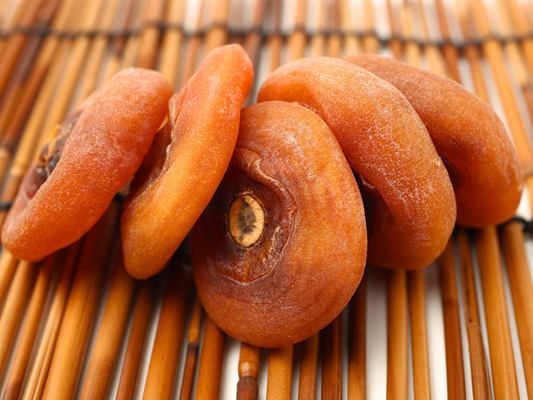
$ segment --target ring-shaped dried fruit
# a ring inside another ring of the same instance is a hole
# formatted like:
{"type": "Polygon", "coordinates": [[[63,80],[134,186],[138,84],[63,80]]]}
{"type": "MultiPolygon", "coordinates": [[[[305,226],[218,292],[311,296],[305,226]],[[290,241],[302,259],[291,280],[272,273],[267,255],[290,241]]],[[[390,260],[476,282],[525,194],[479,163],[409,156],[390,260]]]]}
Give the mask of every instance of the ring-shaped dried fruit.
{"type": "Polygon", "coordinates": [[[131,68],[123,71],[94,93],[69,117],[42,151],[39,162],[28,171],[2,229],[2,242],[14,255],[22,259],[37,261],[49,254],[76,241],[91,228],[103,214],[116,194],[134,175],[148,151],[158,129],[166,117],[169,99],[172,95],[172,88],[165,78],[157,72],[131,68]]]}
{"type": "Polygon", "coordinates": [[[353,295],[363,275],[366,257],[366,231],[363,205],[355,179],[338,143],[328,127],[315,113],[296,104],[281,102],[267,102],[242,109],[240,131],[235,151],[227,172],[213,199],[194,227],[192,235],[193,259],[193,274],[200,300],[213,321],[230,335],[244,342],[263,347],[278,347],[298,342],[312,335],[332,321],[342,310],[353,295]]]}
{"type": "Polygon", "coordinates": [[[401,91],[417,112],[426,126],[436,148],[446,165],[454,187],[457,204],[457,223],[464,226],[479,227],[501,223],[512,217],[520,201],[523,185],[522,171],[517,154],[501,120],[490,106],[462,86],[451,80],[426,70],[412,66],[388,57],[367,54],[350,56],[344,59],[369,71],[392,84],[401,91]]]}
{"type": "Polygon", "coordinates": [[[169,106],[169,123],[158,134],[150,152],[132,183],[130,194],[125,202],[121,223],[125,266],[130,275],[138,279],[148,278],[161,270],[186,236],[211,199],[229,164],[238,133],[241,106],[253,83],[253,66],[244,50],[239,45],[227,45],[211,51],[179,94],[172,97],[169,106]]]}
{"type": "Polygon", "coordinates": [[[370,73],[343,60],[321,57],[298,60],[273,71],[260,89],[258,102],[277,100],[299,103],[315,111],[328,125],[338,140],[350,165],[357,174],[366,211],[369,243],[368,262],[389,268],[408,269],[422,268],[435,259],[443,250],[452,232],[456,215],[456,205],[452,186],[449,177],[421,120],[402,94],[390,84],[370,73]]]}

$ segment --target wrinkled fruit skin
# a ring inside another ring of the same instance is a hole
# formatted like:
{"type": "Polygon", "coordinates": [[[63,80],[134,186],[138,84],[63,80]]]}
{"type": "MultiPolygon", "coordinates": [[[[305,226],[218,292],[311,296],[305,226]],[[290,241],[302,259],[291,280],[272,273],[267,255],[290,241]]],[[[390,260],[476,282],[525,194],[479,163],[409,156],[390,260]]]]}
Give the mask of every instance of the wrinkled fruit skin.
{"type": "Polygon", "coordinates": [[[344,59],[371,72],[394,85],[406,97],[423,121],[438,152],[444,160],[447,167],[454,187],[457,203],[457,224],[470,227],[480,227],[502,223],[512,217],[520,201],[523,187],[523,175],[517,154],[502,122],[492,108],[482,100],[455,82],[426,70],[412,66],[388,57],[366,54],[349,56],[344,59]]]}
{"type": "Polygon", "coordinates": [[[228,45],[216,49],[209,53],[197,71],[180,92],[171,99],[169,106],[169,124],[158,133],[149,155],[133,181],[130,193],[124,204],[121,225],[125,265],[129,274],[138,279],[146,279],[162,269],[188,233],[209,202],[226,171],[237,139],[241,106],[253,83],[253,66],[243,49],[237,45],[228,45]]]}
{"type": "Polygon", "coordinates": [[[456,205],[452,185],[445,167],[438,155],[421,120],[402,94],[390,84],[361,68],[342,60],[320,57],[299,60],[278,68],[265,82],[259,91],[258,102],[277,100],[296,102],[316,112],[328,125],[339,142],[351,167],[357,174],[366,210],[369,240],[368,262],[384,267],[398,269],[413,269],[425,267],[442,252],[452,232],[456,216],[456,205]]]}
{"type": "Polygon", "coordinates": [[[367,243],[363,205],[356,182],[338,144],[330,130],[316,114],[299,105],[281,102],[267,102],[242,109],[240,132],[234,155],[226,175],[211,202],[194,227],[192,237],[193,259],[193,274],[199,297],[208,314],[222,330],[241,341],[261,347],[278,347],[298,342],[312,335],[332,321],[348,303],[362,278],[365,264],[367,243]]]}
{"type": "Polygon", "coordinates": [[[132,68],[121,72],[87,99],[65,122],[64,127],[58,131],[52,143],[44,149],[40,164],[30,169],[23,182],[2,230],[2,241],[5,247],[19,258],[31,261],[39,261],[47,255],[76,241],[91,228],[103,214],[118,191],[130,180],[141,164],[159,127],[167,114],[168,101],[172,95],[172,88],[162,75],[153,71],[132,68]],[[64,141],[59,137],[67,134],[68,138],[64,141]]]}

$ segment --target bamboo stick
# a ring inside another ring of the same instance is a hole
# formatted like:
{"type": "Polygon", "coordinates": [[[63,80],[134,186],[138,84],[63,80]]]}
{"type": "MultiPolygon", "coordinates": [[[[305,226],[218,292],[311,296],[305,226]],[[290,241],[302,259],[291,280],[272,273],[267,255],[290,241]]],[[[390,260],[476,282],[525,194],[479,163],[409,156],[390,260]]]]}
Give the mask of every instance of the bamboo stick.
{"type": "MultiPolygon", "coordinates": [[[[41,46],[28,77],[20,88],[20,99],[12,105],[13,113],[8,121],[11,110],[5,107],[5,123],[0,126],[3,132],[0,144],[0,178],[3,183],[6,179],[5,171],[11,159],[14,148],[18,140],[23,125],[30,111],[32,111],[17,151],[18,156],[14,163],[15,169],[11,173],[14,180],[18,182],[18,175],[23,174],[26,169],[34,147],[41,123],[52,95],[52,91],[58,76],[62,62],[66,54],[67,48],[66,44],[67,40],[61,40],[58,36],[48,35],[41,46]],[[35,109],[31,109],[35,101],[35,109]]],[[[69,21],[76,22],[80,7],[74,8],[75,0],[63,0],[52,25],[52,29],[65,30],[69,21]]],[[[3,201],[11,201],[10,195],[4,195],[9,191],[3,189],[3,201]]]]}
{"type": "Polygon", "coordinates": [[[239,380],[237,384],[237,400],[254,400],[258,398],[258,383],[257,381],[259,372],[260,358],[260,348],[243,343],[242,342],[238,369],[239,371],[239,380]]]}
{"type": "Polygon", "coordinates": [[[274,33],[269,36],[266,43],[267,48],[269,49],[271,62],[270,61],[269,71],[272,71],[281,65],[281,52],[283,44],[283,39],[281,35],[281,16],[282,0],[270,0],[274,3],[271,7],[274,18],[274,33]]]}
{"type": "Polygon", "coordinates": [[[305,29],[305,24],[307,8],[306,0],[298,0],[296,4],[296,13],[294,30],[290,33],[287,39],[288,51],[288,62],[289,62],[305,57],[306,40],[307,41],[305,29]]]}
{"type": "MultiPolygon", "coordinates": [[[[28,38],[26,34],[22,32],[16,32],[8,38],[7,38],[2,49],[2,63],[0,63],[0,95],[3,93],[10,78],[13,70],[20,55],[25,47],[28,38]]],[[[37,20],[40,9],[49,0],[43,0],[39,1],[29,1],[24,4],[24,12],[19,15],[21,15],[17,25],[27,27],[33,25],[37,20]]]]}
{"type": "Polygon", "coordinates": [[[79,80],[78,89],[72,102],[75,108],[95,90],[97,85],[97,81],[109,40],[107,34],[111,31],[120,0],[107,0],[104,13],[103,11],[101,17],[96,26],[97,33],[92,41],[88,50],[83,74],[79,80]]]}
{"type": "Polygon", "coordinates": [[[352,299],[350,305],[349,343],[348,370],[348,400],[366,399],[366,285],[366,279],[364,276],[352,299]]]}
{"type": "Polygon", "coordinates": [[[61,321],[69,292],[74,272],[76,268],[83,239],[72,244],[67,252],[67,257],[56,288],[42,337],[37,355],[33,363],[28,381],[24,390],[23,400],[30,400],[41,399],[52,356],[60,326],[61,321]]]}
{"type": "Polygon", "coordinates": [[[387,6],[389,19],[389,23],[391,31],[391,37],[388,43],[388,47],[392,52],[395,59],[401,60],[403,52],[403,45],[400,39],[400,35],[401,33],[400,28],[397,24],[394,17],[396,14],[391,0],[387,0],[387,6]]]}
{"type": "Polygon", "coordinates": [[[169,278],[161,310],[158,327],[143,395],[143,400],[154,399],[170,399],[173,393],[175,377],[187,318],[188,305],[190,298],[193,282],[190,267],[183,258],[178,258],[171,267],[171,274],[169,278]]]}
{"type": "Polygon", "coordinates": [[[515,399],[519,398],[518,386],[509,326],[504,290],[503,283],[503,275],[496,229],[491,227],[476,230],[476,243],[483,294],[486,313],[486,318],[493,378],[494,392],[496,398],[515,399]]]}
{"type": "Polygon", "coordinates": [[[501,237],[502,247],[506,262],[506,266],[508,272],[519,337],[526,383],[529,399],[533,399],[533,320],[531,312],[531,304],[533,304],[533,290],[531,284],[531,277],[524,245],[524,235],[519,223],[515,222],[511,222],[503,227],[501,237]]]}
{"type": "Polygon", "coordinates": [[[310,41],[310,57],[316,57],[323,56],[325,53],[325,45],[326,37],[325,39],[326,21],[326,8],[327,0],[319,0],[319,11],[317,14],[318,23],[316,27],[315,33],[311,36],[310,41]]]}
{"type": "Polygon", "coordinates": [[[308,399],[312,400],[316,398],[317,374],[318,366],[319,344],[320,332],[314,333],[314,335],[302,342],[302,350],[300,366],[300,374],[299,383],[298,400],[304,400],[308,399]]]}
{"type": "Polygon", "coordinates": [[[57,341],[62,345],[55,348],[43,395],[43,400],[50,400],[71,399],[74,395],[88,338],[98,303],[104,271],[106,258],[109,251],[116,224],[118,211],[116,204],[113,203],[96,225],[89,232],[85,240],[79,264],[69,296],[57,341]]]}
{"type": "Polygon", "coordinates": [[[270,349],[269,355],[268,368],[267,395],[267,400],[278,400],[291,399],[292,383],[293,349],[293,345],[283,347],[270,349]]]}
{"type": "Polygon", "coordinates": [[[195,296],[189,324],[188,337],[188,341],[186,357],[179,400],[190,400],[192,395],[196,367],[200,342],[201,325],[203,314],[203,309],[201,304],[199,298],[195,296]]]}
{"type": "Polygon", "coordinates": [[[4,308],[0,316],[0,374],[4,371],[8,355],[12,345],[13,340],[24,315],[24,311],[34,285],[35,279],[39,270],[37,264],[21,261],[18,266],[9,291],[4,308]]]}
{"type": "Polygon", "coordinates": [[[371,0],[364,0],[364,31],[362,43],[363,47],[363,51],[369,53],[378,53],[381,45],[375,31],[375,18],[374,13],[373,4],[371,0]]]}
{"type": "Polygon", "coordinates": [[[395,400],[407,399],[408,391],[408,351],[407,298],[406,275],[405,271],[401,270],[391,270],[388,275],[387,286],[387,395],[387,399],[397,399],[395,400]]]}
{"type": "Polygon", "coordinates": [[[464,309],[464,314],[469,344],[471,375],[474,399],[484,400],[492,398],[491,391],[491,386],[488,371],[488,362],[486,358],[484,346],[481,332],[474,274],[469,241],[467,233],[464,228],[459,228],[457,234],[457,238],[459,246],[462,288],[462,294],[464,309]]]}
{"type": "Polygon", "coordinates": [[[148,325],[148,321],[151,309],[151,302],[154,285],[154,279],[152,278],[142,283],[135,310],[133,322],[128,342],[127,348],[116,398],[118,400],[131,400],[134,396],[138,373],[146,331],[148,325]]]}
{"type": "MultiPolygon", "coordinates": [[[[520,160],[523,166],[529,166],[533,165],[533,155],[521,117],[519,113],[517,103],[513,93],[511,84],[504,63],[504,59],[500,42],[490,35],[492,33],[483,3],[479,0],[471,0],[473,8],[472,13],[477,26],[481,34],[488,38],[482,42],[483,51],[492,68],[495,80],[498,87],[503,106],[506,114],[509,126],[518,154],[520,160]]],[[[533,193],[533,177],[526,179],[526,184],[530,193],[533,193]]],[[[530,201],[533,209],[533,196],[530,196],[530,201]]]]}
{"type": "Polygon", "coordinates": [[[444,45],[442,46],[442,50],[449,75],[449,77],[457,82],[460,82],[460,76],[458,67],[459,53],[457,48],[451,41],[451,37],[445,13],[444,5],[442,0],[436,0],[436,5],[438,21],[444,45]]]}
{"type": "Polygon", "coordinates": [[[168,4],[166,14],[167,17],[165,22],[168,26],[164,33],[161,46],[161,63],[160,71],[169,81],[174,88],[176,85],[178,66],[180,65],[180,52],[183,41],[183,32],[184,12],[185,2],[181,0],[179,1],[173,1],[168,4]]]}
{"type": "MultiPolygon", "coordinates": [[[[61,85],[58,89],[56,100],[52,105],[42,125],[39,142],[41,143],[37,148],[32,159],[37,159],[39,153],[46,140],[48,135],[58,123],[61,123],[65,117],[72,99],[76,85],[81,73],[82,68],[85,62],[89,47],[92,39],[87,35],[81,35],[74,39],[70,53],[65,65],[66,72],[61,79],[61,85]]],[[[83,20],[79,27],[82,32],[94,30],[97,26],[99,15],[105,0],[94,0],[87,3],[87,8],[83,14],[83,20]]]]}
{"type": "Polygon", "coordinates": [[[323,334],[324,337],[322,349],[322,400],[330,400],[342,399],[342,314],[340,314],[324,329],[323,334]]]}
{"type": "Polygon", "coordinates": [[[465,399],[466,395],[461,338],[461,333],[458,300],[453,247],[452,239],[451,238],[442,254],[438,259],[439,273],[444,319],[446,358],[446,362],[448,398],[453,399],[465,399]]]}
{"type": "Polygon", "coordinates": [[[224,350],[225,335],[207,315],[205,321],[204,334],[201,351],[200,364],[196,392],[196,400],[214,400],[219,398],[221,376],[224,350]]]}
{"type": "Polygon", "coordinates": [[[227,24],[229,19],[230,5],[231,4],[230,0],[217,0],[210,20],[211,26],[206,33],[205,38],[205,51],[204,55],[215,48],[226,44],[228,40],[227,24]]]}
{"type": "Polygon", "coordinates": [[[4,250],[0,259],[0,307],[3,302],[5,297],[8,292],[10,286],[18,264],[18,259],[15,258],[9,251],[4,249],[4,250]]]}
{"type": "Polygon", "coordinates": [[[340,15],[339,17],[340,9],[340,0],[334,0],[329,2],[330,26],[330,33],[327,39],[326,52],[327,57],[340,57],[341,53],[341,49],[342,41],[340,33],[341,26],[340,15]]]}
{"type": "Polygon", "coordinates": [[[45,259],[41,265],[29,304],[21,336],[18,344],[17,349],[7,382],[2,400],[17,400],[20,393],[24,376],[29,360],[34,343],[46,300],[50,284],[57,268],[61,268],[64,261],[60,263],[58,260],[57,252],[45,259]]]}
{"type": "Polygon", "coordinates": [[[198,18],[196,22],[196,33],[188,38],[187,42],[186,51],[184,59],[184,64],[181,69],[180,78],[178,87],[182,88],[193,74],[195,70],[196,66],[196,61],[198,57],[199,49],[201,41],[199,34],[200,29],[202,21],[202,13],[204,5],[204,0],[200,0],[199,11],[198,18]]]}
{"type": "Polygon", "coordinates": [[[149,1],[143,28],[141,32],[140,41],[140,48],[138,58],[136,65],[141,68],[146,68],[153,69],[155,65],[160,37],[160,30],[159,26],[163,20],[163,15],[165,8],[165,0],[151,0],[149,1]]]}
{"type": "Polygon", "coordinates": [[[362,49],[362,45],[361,42],[354,32],[354,25],[352,22],[352,16],[354,13],[350,6],[350,2],[347,0],[340,0],[339,4],[339,8],[340,28],[344,35],[343,45],[344,51],[347,55],[361,53],[362,49]]]}
{"type": "Polygon", "coordinates": [[[109,385],[126,327],[129,312],[133,298],[135,287],[135,282],[125,271],[122,259],[119,259],[118,263],[115,268],[107,303],[91,358],[89,366],[80,397],[81,400],[98,399],[105,399],[109,385]]]}
{"type": "MultiPolygon", "coordinates": [[[[263,37],[261,30],[264,17],[265,5],[265,0],[256,0],[255,5],[255,10],[251,30],[245,35],[243,46],[245,50],[248,54],[253,64],[254,71],[259,71],[260,67],[261,46],[263,37]]],[[[251,90],[244,102],[242,106],[247,106],[253,103],[255,91],[255,87],[260,83],[256,80],[254,83],[254,89],[251,90]]]]}

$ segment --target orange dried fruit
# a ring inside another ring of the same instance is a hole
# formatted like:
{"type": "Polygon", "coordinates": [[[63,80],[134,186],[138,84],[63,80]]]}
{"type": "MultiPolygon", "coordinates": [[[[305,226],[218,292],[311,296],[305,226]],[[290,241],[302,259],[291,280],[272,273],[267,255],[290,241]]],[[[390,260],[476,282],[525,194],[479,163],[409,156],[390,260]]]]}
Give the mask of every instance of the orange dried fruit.
{"type": "Polygon", "coordinates": [[[186,236],[212,197],[228,166],[238,134],[241,105],[252,86],[253,78],[253,66],[242,47],[234,44],[215,49],[208,54],[197,71],[180,92],[171,99],[169,106],[169,122],[158,134],[149,155],[133,181],[130,194],[125,202],[121,222],[125,267],[132,276],[138,279],[148,278],[161,270],[186,236]]]}
{"type": "Polygon", "coordinates": [[[153,71],[132,68],[121,72],[93,94],[69,117],[42,151],[39,161],[26,175],[2,229],[2,242],[14,255],[22,259],[37,261],[49,254],[76,241],[91,228],[103,214],[117,193],[131,178],[139,167],[148,150],[159,127],[167,114],[168,101],[172,94],[172,88],[162,75],[153,71]]]}

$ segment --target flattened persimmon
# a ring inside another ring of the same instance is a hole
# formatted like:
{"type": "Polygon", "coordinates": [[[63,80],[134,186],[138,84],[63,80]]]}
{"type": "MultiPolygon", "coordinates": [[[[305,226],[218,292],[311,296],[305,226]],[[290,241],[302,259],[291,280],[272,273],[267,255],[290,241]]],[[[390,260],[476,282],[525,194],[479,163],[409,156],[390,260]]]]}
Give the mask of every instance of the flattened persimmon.
{"type": "Polygon", "coordinates": [[[328,127],[315,113],[296,104],[281,102],[267,102],[242,109],[240,131],[234,154],[227,172],[213,199],[194,227],[192,236],[193,258],[193,273],[199,297],[211,319],[228,334],[244,342],[263,347],[278,347],[298,342],[312,335],[332,321],[348,303],[362,278],[366,259],[366,231],[363,205],[355,179],[338,143],[328,127]]]}
{"type": "Polygon", "coordinates": [[[452,185],[443,163],[439,157],[422,121],[402,94],[390,84],[361,68],[342,60],[324,57],[302,59],[283,66],[272,73],[261,87],[258,102],[277,100],[299,103],[315,111],[328,125],[338,140],[351,167],[357,173],[366,211],[369,238],[368,263],[391,268],[410,269],[421,268],[433,261],[443,250],[452,232],[456,216],[456,206],[452,185]]]}
{"type": "Polygon", "coordinates": [[[253,67],[244,50],[239,45],[229,45],[215,49],[208,54],[197,71],[180,92],[171,99],[169,106],[169,124],[159,132],[149,155],[133,181],[131,191],[125,203],[121,222],[124,258],[127,271],[135,278],[145,279],[160,271],[189,232],[199,216],[209,202],[222,178],[231,158],[238,132],[241,106],[253,83],[253,67]]]}
{"type": "Polygon", "coordinates": [[[454,186],[457,204],[457,223],[464,226],[479,227],[502,223],[512,217],[520,201],[523,185],[522,171],[517,154],[501,120],[490,106],[456,82],[426,70],[412,66],[388,57],[367,54],[350,56],[344,59],[371,72],[392,84],[401,91],[422,119],[438,152],[444,160],[454,186]]]}
{"type": "Polygon", "coordinates": [[[168,101],[172,94],[172,88],[162,75],[153,71],[138,69],[129,69],[123,71],[94,93],[69,117],[42,151],[38,164],[28,171],[5,222],[2,232],[3,245],[19,258],[36,262],[49,254],[76,241],[93,226],[106,210],[115,195],[132,177],[148,151],[156,133],[167,113],[168,101]]]}

